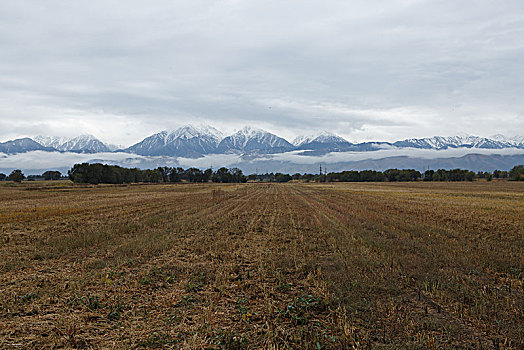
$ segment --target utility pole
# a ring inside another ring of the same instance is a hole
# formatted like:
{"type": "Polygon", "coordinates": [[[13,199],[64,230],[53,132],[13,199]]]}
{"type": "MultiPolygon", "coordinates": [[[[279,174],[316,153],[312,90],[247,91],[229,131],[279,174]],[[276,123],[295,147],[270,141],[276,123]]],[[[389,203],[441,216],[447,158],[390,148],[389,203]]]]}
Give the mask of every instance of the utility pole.
{"type": "Polygon", "coordinates": [[[320,175],[322,175],[322,166],[320,163],[320,175]]]}

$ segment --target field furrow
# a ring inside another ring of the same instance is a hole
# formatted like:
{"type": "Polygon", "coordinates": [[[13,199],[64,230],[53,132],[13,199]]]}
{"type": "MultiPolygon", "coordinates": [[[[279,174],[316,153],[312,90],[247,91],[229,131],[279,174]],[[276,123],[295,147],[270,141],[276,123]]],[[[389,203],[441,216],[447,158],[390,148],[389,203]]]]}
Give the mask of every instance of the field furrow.
{"type": "Polygon", "coordinates": [[[110,186],[35,185],[0,187],[0,349],[106,348],[271,349],[297,348],[314,349],[365,348],[452,348],[517,349],[524,346],[524,288],[524,213],[522,184],[501,182],[492,184],[376,184],[233,184],[110,186]]]}

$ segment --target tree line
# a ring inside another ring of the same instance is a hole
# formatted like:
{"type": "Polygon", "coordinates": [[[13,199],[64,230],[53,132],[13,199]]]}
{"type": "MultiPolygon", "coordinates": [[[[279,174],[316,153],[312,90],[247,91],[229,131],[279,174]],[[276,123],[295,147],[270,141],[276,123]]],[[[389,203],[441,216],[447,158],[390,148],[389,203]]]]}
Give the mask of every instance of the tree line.
{"type": "MultiPolygon", "coordinates": [[[[294,180],[309,182],[378,182],[434,181],[472,181],[476,179],[485,179],[489,181],[494,178],[499,179],[519,180],[524,181],[524,165],[515,166],[509,171],[496,170],[492,172],[476,172],[460,169],[444,170],[446,169],[428,170],[423,173],[413,169],[389,169],[382,172],[373,170],[332,172],[325,174],[296,173],[291,175],[283,173],[252,174],[247,176],[238,168],[220,168],[215,171],[211,169],[203,170],[196,168],[184,169],[180,167],[160,167],[153,169],[126,168],[114,165],[81,163],[83,164],[75,164],[65,177],[58,171],[47,171],[40,175],[28,175],[27,180],[56,180],[68,178],[76,183],[85,183],[96,184],[103,183],[112,184],[135,183],[171,183],[182,182],[203,183],[207,182],[230,183],[240,183],[248,181],[261,182],[288,182],[294,180]]],[[[18,169],[7,175],[0,173],[0,181],[8,181],[21,182],[27,177],[18,169]]]]}
{"type": "Polygon", "coordinates": [[[12,171],[9,175],[3,174],[5,173],[0,173],[0,181],[9,181],[20,182],[27,178],[28,181],[41,180],[56,180],[65,179],[59,171],[47,171],[40,175],[29,175],[26,177],[20,169],[17,169],[12,171]]]}
{"type": "Polygon", "coordinates": [[[104,183],[111,184],[134,183],[150,183],[169,182],[174,183],[183,181],[190,182],[208,182],[233,183],[246,182],[247,180],[241,170],[237,168],[228,169],[223,167],[215,171],[208,169],[203,171],[197,168],[184,169],[179,167],[175,168],[166,167],[162,167],[152,170],[151,169],[143,170],[136,168],[129,169],[114,165],[96,164],[83,163],[81,164],[75,164],[72,169],[68,172],[69,179],[76,183],[86,183],[95,184],[104,183]]]}

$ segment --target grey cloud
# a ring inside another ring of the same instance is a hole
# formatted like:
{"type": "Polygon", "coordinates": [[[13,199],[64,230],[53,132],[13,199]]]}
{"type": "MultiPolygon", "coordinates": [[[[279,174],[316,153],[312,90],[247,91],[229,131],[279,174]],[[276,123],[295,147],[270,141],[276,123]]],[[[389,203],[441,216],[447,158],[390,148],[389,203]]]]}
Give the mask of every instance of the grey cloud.
{"type": "Polygon", "coordinates": [[[390,140],[439,134],[451,135],[459,131],[487,136],[493,133],[522,133],[524,108],[522,103],[524,64],[521,58],[524,53],[524,4],[519,0],[496,3],[489,1],[417,1],[413,0],[377,1],[126,1],[104,1],[22,1],[0,3],[0,109],[1,139],[41,130],[55,134],[91,132],[107,141],[130,144],[156,131],[175,127],[195,119],[230,130],[249,124],[266,128],[289,138],[321,128],[339,133],[350,139],[390,140]]]}

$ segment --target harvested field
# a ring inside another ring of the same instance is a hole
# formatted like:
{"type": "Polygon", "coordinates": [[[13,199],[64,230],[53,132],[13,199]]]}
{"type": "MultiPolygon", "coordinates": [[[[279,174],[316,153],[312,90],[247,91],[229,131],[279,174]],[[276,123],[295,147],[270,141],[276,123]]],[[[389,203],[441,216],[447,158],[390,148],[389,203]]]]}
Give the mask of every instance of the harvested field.
{"type": "Polygon", "coordinates": [[[0,184],[0,349],[111,348],[265,349],[420,348],[524,349],[524,182],[328,184],[202,184],[106,186],[77,186],[59,183],[0,184]]]}

